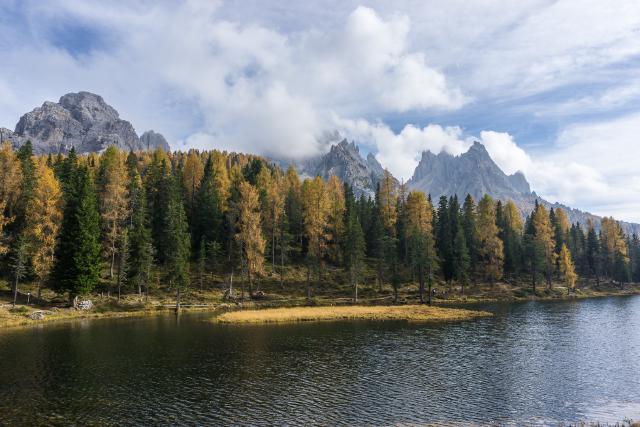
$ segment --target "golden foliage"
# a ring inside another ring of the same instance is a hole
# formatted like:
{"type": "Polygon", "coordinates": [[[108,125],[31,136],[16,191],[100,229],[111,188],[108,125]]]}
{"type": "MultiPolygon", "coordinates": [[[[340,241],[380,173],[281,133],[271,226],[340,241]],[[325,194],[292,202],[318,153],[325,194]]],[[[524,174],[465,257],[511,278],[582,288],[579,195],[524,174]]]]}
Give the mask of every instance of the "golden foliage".
{"type": "Polygon", "coordinates": [[[477,224],[479,247],[478,249],[480,269],[486,279],[492,282],[502,278],[504,257],[503,250],[503,241],[498,237],[499,230],[496,224],[496,215],[495,206],[492,199],[486,194],[479,202],[477,210],[477,224]]]}
{"type": "Polygon", "coordinates": [[[571,256],[570,252],[565,244],[563,244],[559,256],[559,264],[560,272],[566,285],[571,289],[574,289],[576,284],[577,276],[571,256]]]}
{"type": "Polygon", "coordinates": [[[262,234],[259,196],[256,188],[246,181],[242,181],[239,185],[238,220],[238,232],[235,238],[240,242],[246,260],[250,281],[253,274],[261,274],[263,271],[264,260],[265,240],[262,234]]]}
{"type": "Polygon", "coordinates": [[[62,194],[59,183],[56,179],[52,169],[48,167],[44,158],[39,158],[36,163],[36,175],[37,183],[35,187],[33,198],[29,201],[27,217],[29,237],[32,243],[32,261],[33,267],[40,280],[45,280],[53,264],[56,241],[62,219],[62,194]]]}

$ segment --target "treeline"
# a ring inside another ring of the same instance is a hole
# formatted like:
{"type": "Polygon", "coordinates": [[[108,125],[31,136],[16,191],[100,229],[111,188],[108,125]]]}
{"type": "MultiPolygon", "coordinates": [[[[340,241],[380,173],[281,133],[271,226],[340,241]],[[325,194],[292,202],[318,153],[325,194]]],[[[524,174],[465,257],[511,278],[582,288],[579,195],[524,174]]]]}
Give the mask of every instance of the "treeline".
{"type": "Polygon", "coordinates": [[[515,203],[496,201],[485,195],[477,204],[470,195],[461,204],[457,197],[441,197],[434,206],[429,195],[402,187],[386,172],[374,197],[356,197],[351,188],[332,176],[327,182],[318,177],[301,181],[294,168],[284,171],[255,156],[215,151],[124,153],[110,146],[104,153],[77,156],[73,150],[66,156],[34,156],[30,142],[14,152],[8,143],[0,147],[0,240],[1,274],[10,280],[15,291],[22,280],[37,281],[39,298],[42,285],[73,297],[102,288],[122,292],[148,292],[150,284],[159,282],[178,292],[190,285],[203,288],[206,273],[225,274],[233,297],[232,281],[240,282],[242,298],[247,284],[250,297],[261,278],[284,281],[286,268],[294,265],[305,268],[308,298],[312,298],[312,282],[322,282],[326,264],[343,268],[357,298],[357,286],[363,279],[366,264],[375,266],[377,284],[391,283],[396,300],[401,283],[418,282],[422,302],[436,279],[465,286],[481,282],[530,280],[534,293],[539,283],[550,289],[555,279],[574,289],[579,276],[599,281],[605,278],[622,283],[640,280],[640,242],[637,235],[627,236],[614,218],[604,218],[598,232],[593,225],[570,224],[564,210],[548,210],[540,203],[524,221],[515,203]]]}

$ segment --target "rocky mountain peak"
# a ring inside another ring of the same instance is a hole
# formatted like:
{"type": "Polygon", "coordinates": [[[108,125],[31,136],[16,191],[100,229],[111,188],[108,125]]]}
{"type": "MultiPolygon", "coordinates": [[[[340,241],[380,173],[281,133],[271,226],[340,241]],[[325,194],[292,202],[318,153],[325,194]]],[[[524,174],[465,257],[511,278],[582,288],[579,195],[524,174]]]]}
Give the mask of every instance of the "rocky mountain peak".
{"type": "Polygon", "coordinates": [[[154,132],[141,141],[130,122],[120,119],[118,112],[99,95],[84,91],[63,95],[58,102],[45,101],[42,105],[23,115],[18,122],[14,132],[3,129],[0,133],[3,141],[10,141],[14,147],[18,147],[28,140],[31,140],[36,153],[51,153],[66,152],[74,147],[78,153],[99,152],[112,145],[124,150],[138,151],[160,147],[168,151],[169,147],[163,136],[154,132]]]}

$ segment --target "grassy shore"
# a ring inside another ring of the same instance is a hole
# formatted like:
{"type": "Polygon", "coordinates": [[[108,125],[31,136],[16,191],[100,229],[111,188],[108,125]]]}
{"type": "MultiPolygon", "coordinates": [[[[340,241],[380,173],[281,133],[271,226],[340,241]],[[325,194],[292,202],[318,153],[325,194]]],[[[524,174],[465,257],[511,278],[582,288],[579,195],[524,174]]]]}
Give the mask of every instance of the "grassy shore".
{"type": "Polygon", "coordinates": [[[224,313],[214,319],[218,322],[243,324],[250,323],[275,323],[313,321],[362,320],[403,320],[417,322],[443,322],[458,321],[491,316],[490,312],[428,306],[424,305],[404,305],[400,306],[341,306],[307,307],[277,308],[269,309],[236,311],[224,313]]]}
{"type": "MultiPolygon", "coordinates": [[[[76,310],[68,307],[67,297],[44,288],[41,300],[31,299],[27,305],[27,294],[35,295],[37,291],[35,285],[30,283],[21,284],[16,308],[12,308],[12,294],[7,283],[0,280],[0,329],[18,326],[25,326],[69,320],[123,317],[138,317],[170,313],[175,306],[175,290],[156,285],[151,289],[148,297],[137,295],[133,289],[126,289],[119,302],[106,284],[100,292],[82,297],[92,301],[95,307],[89,311],[76,310]],[[43,313],[42,319],[32,319],[35,310],[43,313]]],[[[480,283],[463,288],[441,282],[434,282],[433,304],[437,306],[464,305],[468,304],[505,301],[560,300],[640,294],[640,284],[627,284],[622,288],[611,282],[580,281],[576,290],[570,292],[560,283],[554,283],[550,290],[540,282],[537,291],[533,294],[531,284],[524,280],[492,284],[480,283]]],[[[260,298],[250,299],[245,288],[245,301],[224,301],[225,277],[210,274],[206,279],[202,290],[193,287],[182,294],[182,303],[187,306],[185,311],[228,311],[238,309],[260,309],[308,306],[305,270],[300,268],[288,268],[282,286],[277,274],[268,274],[260,280],[260,298]]],[[[398,301],[394,301],[392,287],[386,283],[381,286],[376,282],[375,270],[369,269],[359,290],[359,303],[365,306],[391,308],[416,304],[419,298],[417,283],[403,283],[399,288],[398,301]]],[[[344,270],[327,266],[321,281],[313,281],[312,288],[313,299],[312,305],[319,308],[337,306],[352,307],[352,288],[347,284],[344,270]]],[[[234,287],[237,296],[240,292],[241,282],[235,281],[234,287]]]]}

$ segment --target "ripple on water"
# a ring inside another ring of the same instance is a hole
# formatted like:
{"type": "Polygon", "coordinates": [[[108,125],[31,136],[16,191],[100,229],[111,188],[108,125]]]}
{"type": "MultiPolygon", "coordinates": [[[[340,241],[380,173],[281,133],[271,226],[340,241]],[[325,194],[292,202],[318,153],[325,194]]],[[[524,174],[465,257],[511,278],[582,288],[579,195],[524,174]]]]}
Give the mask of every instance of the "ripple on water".
{"type": "Polygon", "coordinates": [[[79,327],[54,327],[0,336],[0,393],[8,398],[0,400],[0,424],[62,424],[146,425],[169,424],[210,425],[469,425],[547,425],[585,420],[615,423],[627,418],[640,419],[640,296],[560,303],[530,303],[488,306],[497,313],[493,318],[447,325],[353,322],[241,327],[210,324],[197,315],[180,318],[134,319],[95,322],[79,327]]]}

